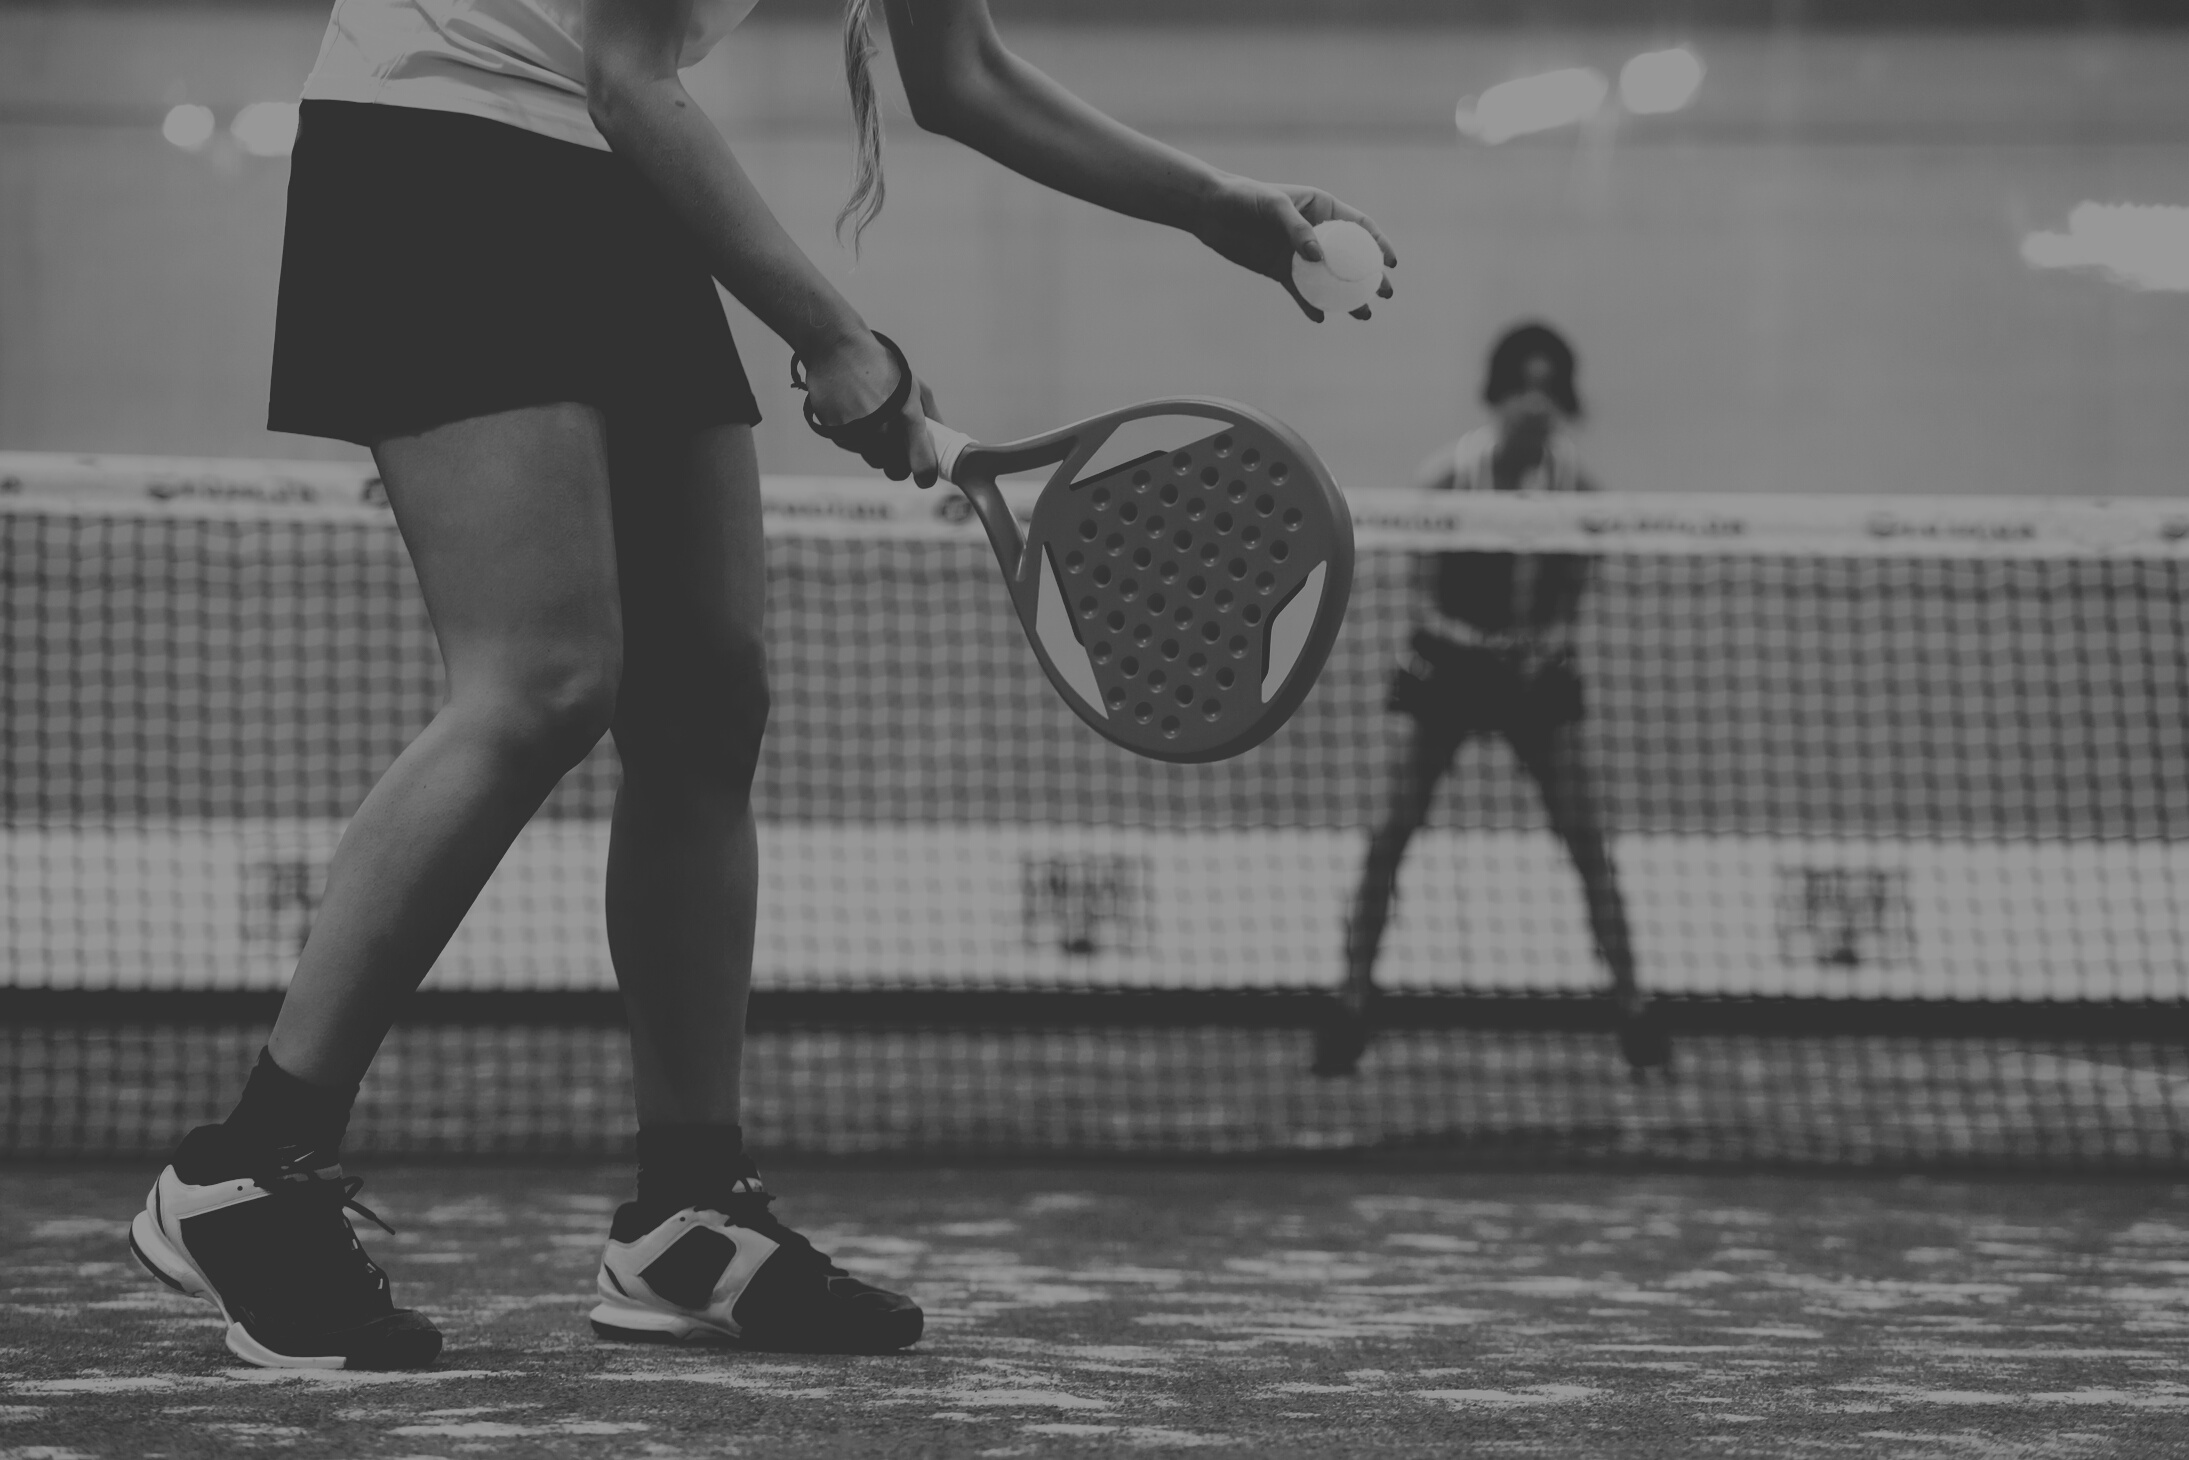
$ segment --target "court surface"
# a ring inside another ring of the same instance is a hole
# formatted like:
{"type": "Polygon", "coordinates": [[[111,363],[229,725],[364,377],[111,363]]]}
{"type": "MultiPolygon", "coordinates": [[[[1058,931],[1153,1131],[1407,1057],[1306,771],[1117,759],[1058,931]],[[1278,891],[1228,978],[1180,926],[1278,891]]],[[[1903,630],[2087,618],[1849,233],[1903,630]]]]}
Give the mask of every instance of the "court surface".
{"type": "Polygon", "coordinates": [[[883,1358],[793,1357],[603,1345],[583,1322],[604,1226],[629,1177],[622,1168],[368,1167],[364,1198],[400,1232],[364,1232],[404,1303],[427,1310],[449,1337],[439,1365],[421,1374],[298,1374],[244,1369],[224,1350],[211,1309],[156,1286],[129,1261],[122,1234],[152,1169],[17,1166],[0,1170],[0,1458],[227,1456],[1060,1456],[1201,1451],[1247,1455],[2106,1457],[2180,1454],[2189,1439],[2189,1191],[2169,1184],[1449,1172],[1386,1166],[1074,1166],[1045,1168],[773,1168],[782,1214],[863,1274],[914,1293],[929,1311],[928,1337],[907,1355],[883,1358]]]}

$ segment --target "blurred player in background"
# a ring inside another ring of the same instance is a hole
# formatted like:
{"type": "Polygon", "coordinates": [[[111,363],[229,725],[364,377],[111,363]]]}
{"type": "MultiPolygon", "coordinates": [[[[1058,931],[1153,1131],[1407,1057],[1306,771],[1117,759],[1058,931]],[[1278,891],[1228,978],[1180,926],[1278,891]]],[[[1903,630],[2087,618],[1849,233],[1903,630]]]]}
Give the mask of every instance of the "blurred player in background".
{"type": "MultiPolygon", "coordinates": [[[[1408,657],[1393,680],[1388,707],[1412,720],[1404,754],[1397,760],[1348,922],[1344,989],[1318,1032],[1314,1069],[1322,1075],[1353,1072],[1367,1042],[1375,965],[1406,848],[1428,813],[1435,790],[1462,745],[1479,734],[1499,734],[1538,787],[1552,830],[1565,845],[1580,879],[1594,942],[1611,975],[1622,1052],[1636,1071],[1670,1064],[1670,1045],[1637,981],[1625,910],[1603,826],[1603,812],[1580,730],[1586,704],[1572,653],[1575,618],[1587,581],[1588,559],[1564,554],[1450,552],[1421,555],[1419,610],[1408,657]]],[[[1422,464],[1418,484],[1429,491],[1595,491],[1564,433],[1582,417],[1575,351],[1560,333],[1543,323],[1524,323],[1507,330],[1490,353],[1482,397],[1493,419],[1422,464]]]]}
{"type": "MultiPolygon", "coordinates": [[[[220,1305],[234,1353],[265,1366],[406,1368],[431,1362],[442,1338],[424,1315],[400,1309],[348,1223],[359,1185],[336,1164],[352,1101],[402,1001],[425,976],[513,840],[563,774],[611,732],[623,762],[607,867],[607,934],[631,1029],[639,1162],[636,1199],[616,1212],[597,1282],[594,1329],[612,1339],[717,1340],[761,1348],[884,1351],[916,1341],[924,1319],[912,1300],[855,1280],[774,1215],[738,1123],[759,862],[750,792],[769,706],[761,623],[767,586],[753,426],[759,415],[715,291],[718,280],[790,347],[812,427],[896,478],[936,479],[927,394],[906,360],[796,248],[680,79],[751,10],[752,0],[339,0],[304,95],[288,195],[269,426],[372,449],[447,665],[448,702],[380,778],[346,826],[278,1020],[229,1120],[189,1132],[131,1228],[133,1250],[156,1277],[220,1305]]],[[[1228,261],[1276,280],[1316,320],[1292,279],[1294,256],[1320,258],[1313,224],[1362,216],[1321,192],[1230,175],[1112,122],[1008,51],[981,0],[885,0],[897,69],[916,120],[1055,190],[1190,234],[1228,261]]],[[[884,197],[868,0],[846,0],[843,55],[859,140],[856,188],[840,222],[869,223],[884,197]]]]}

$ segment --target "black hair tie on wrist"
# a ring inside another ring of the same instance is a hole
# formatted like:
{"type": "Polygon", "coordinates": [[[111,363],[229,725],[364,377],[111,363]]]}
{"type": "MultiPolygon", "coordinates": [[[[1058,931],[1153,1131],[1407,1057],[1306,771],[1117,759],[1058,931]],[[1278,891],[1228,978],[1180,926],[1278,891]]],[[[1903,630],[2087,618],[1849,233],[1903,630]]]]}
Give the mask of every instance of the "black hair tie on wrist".
{"type": "MultiPolygon", "coordinates": [[[[858,455],[870,465],[889,469],[893,455],[902,459],[910,451],[902,432],[904,408],[910,397],[913,378],[906,356],[894,340],[877,330],[871,334],[888,350],[898,368],[899,378],[889,397],[876,410],[860,418],[831,427],[820,420],[809,397],[803,403],[803,415],[813,431],[840,448],[858,455]]],[[[803,362],[795,353],[792,362],[792,384],[803,393],[809,389],[803,362]]],[[[900,459],[897,464],[908,469],[908,464],[900,459]]]]}

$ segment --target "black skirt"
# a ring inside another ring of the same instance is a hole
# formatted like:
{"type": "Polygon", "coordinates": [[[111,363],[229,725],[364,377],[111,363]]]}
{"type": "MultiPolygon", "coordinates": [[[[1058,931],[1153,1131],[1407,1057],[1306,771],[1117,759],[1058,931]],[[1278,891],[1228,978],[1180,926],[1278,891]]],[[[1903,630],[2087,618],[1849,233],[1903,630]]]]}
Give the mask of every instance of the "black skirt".
{"type": "Polygon", "coordinates": [[[530,405],[579,401],[646,428],[683,431],[760,419],[704,257],[688,231],[623,158],[483,118],[387,105],[309,100],[303,103],[289,189],[268,419],[270,429],[371,444],[448,422],[530,405]]]}
{"type": "Polygon", "coordinates": [[[1455,643],[1431,631],[1417,629],[1410,638],[1411,653],[1392,677],[1385,708],[1412,717],[1426,731],[1458,741],[1476,733],[1495,732],[1515,740],[1539,737],[1583,719],[1586,709],[1582,683],[1570,658],[1560,654],[1538,660],[1509,650],[1455,643]]]}

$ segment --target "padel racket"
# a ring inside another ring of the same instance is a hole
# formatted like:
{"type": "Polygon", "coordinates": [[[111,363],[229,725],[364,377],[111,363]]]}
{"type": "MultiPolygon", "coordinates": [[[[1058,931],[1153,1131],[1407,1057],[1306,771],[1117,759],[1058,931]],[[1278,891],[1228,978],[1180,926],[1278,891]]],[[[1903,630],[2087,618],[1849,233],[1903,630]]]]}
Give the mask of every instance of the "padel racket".
{"type": "Polygon", "coordinates": [[[1354,537],[1348,506],[1314,452],[1282,423],[1247,407],[1215,399],[1168,399],[1123,408],[1044,435],[1002,445],[983,445],[944,425],[929,423],[944,477],[964,493],[986,530],[1027,638],[1047,675],[1071,708],[1101,735],[1141,755],[1172,762],[1205,762],[1239,755],[1277,731],[1310,691],[1339,632],[1353,581],[1354,537]],[[1053,466],[1023,531],[998,486],[998,479],[1053,466]]]}

